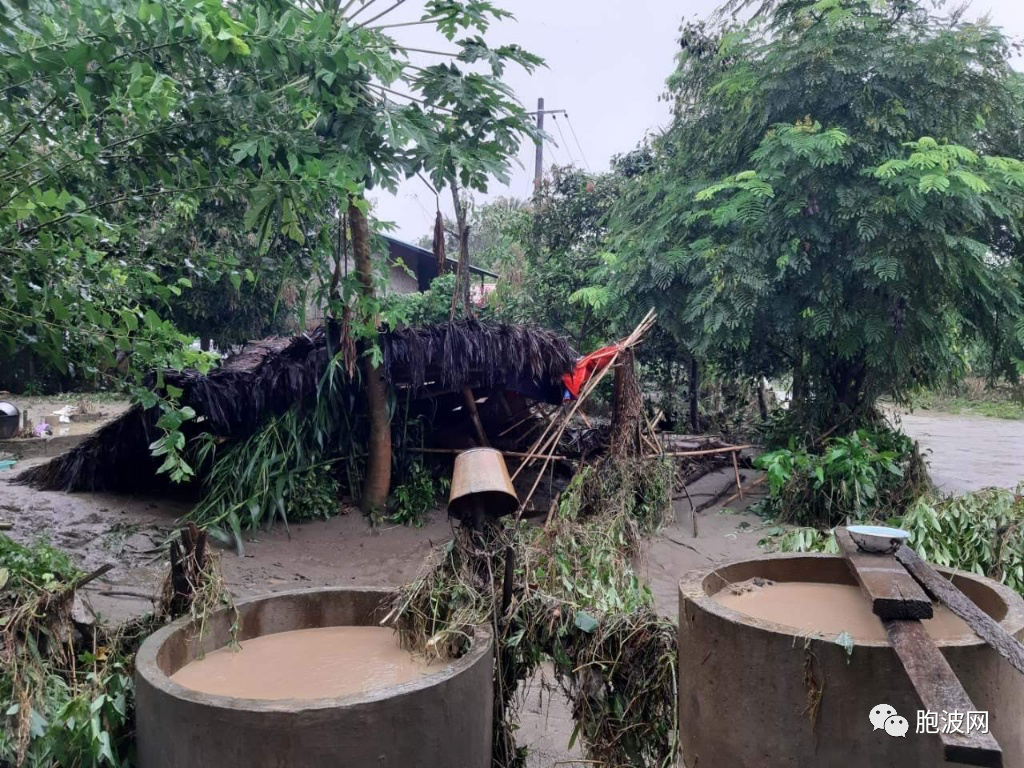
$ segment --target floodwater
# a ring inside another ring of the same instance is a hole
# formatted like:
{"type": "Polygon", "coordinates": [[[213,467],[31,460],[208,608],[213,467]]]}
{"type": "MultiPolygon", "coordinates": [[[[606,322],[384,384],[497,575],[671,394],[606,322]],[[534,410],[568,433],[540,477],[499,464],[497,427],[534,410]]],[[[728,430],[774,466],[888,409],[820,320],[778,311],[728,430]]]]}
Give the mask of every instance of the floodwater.
{"type": "MultiPolygon", "coordinates": [[[[872,613],[870,604],[858,586],[828,583],[786,582],[762,583],[761,587],[746,582],[722,590],[713,596],[714,601],[745,615],[790,627],[802,634],[819,634],[823,636],[836,636],[846,631],[857,642],[886,641],[886,632],[879,618],[872,613]]],[[[935,605],[933,619],[921,621],[933,639],[949,639],[973,634],[967,624],[943,606],[935,605]]]]}
{"type": "Polygon", "coordinates": [[[344,626],[298,630],[267,635],[244,641],[240,650],[222,648],[188,664],[170,677],[174,682],[194,690],[215,695],[266,700],[330,698],[378,690],[411,681],[431,671],[425,661],[401,648],[394,632],[388,628],[344,626]]]}
{"type": "Polygon", "coordinates": [[[940,491],[947,494],[959,494],[987,487],[1013,488],[1024,480],[1024,421],[996,419],[974,416],[962,416],[926,411],[917,411],[899,416],[904,432],[919,441],[925,452],[931,478],[940,491]]]}

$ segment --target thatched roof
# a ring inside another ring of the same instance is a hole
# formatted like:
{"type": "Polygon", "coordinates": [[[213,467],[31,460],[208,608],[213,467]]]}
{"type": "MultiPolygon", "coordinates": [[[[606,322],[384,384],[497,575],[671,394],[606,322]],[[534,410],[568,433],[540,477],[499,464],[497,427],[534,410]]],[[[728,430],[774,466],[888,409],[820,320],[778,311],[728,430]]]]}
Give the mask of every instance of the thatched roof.
{"type": "MultiPolygon", "coordinates": [[[[562,375],[572,369],[577,355],[565,339],[547,330],[511,325],[483,324],[472,318],[451,323],[381,332],[384,377],[394,388],[409,389],[414,397],[469,387],[491,389],[515,389],[537,399],[560,402],[562,375]]],[[[269,417],[278,415],[315,394],[330,355],[326,332],[321,329],[291,338],[273,338],[252,342],[207,375],[194,370],[163,372],[163,381],[182,390],[181,403],[196,410],[197,419],[187,423],[186,436],[208,431],[222,437],[243,438],[252,434],[269,417]]],[[[148,445],[161,434],[155,425],[160,411],[136,406],[68,452],[21,474],[16,481],[42,489],[68,491],[135,490],[153,487],[158,464],[149,454],[148,445]]]]}

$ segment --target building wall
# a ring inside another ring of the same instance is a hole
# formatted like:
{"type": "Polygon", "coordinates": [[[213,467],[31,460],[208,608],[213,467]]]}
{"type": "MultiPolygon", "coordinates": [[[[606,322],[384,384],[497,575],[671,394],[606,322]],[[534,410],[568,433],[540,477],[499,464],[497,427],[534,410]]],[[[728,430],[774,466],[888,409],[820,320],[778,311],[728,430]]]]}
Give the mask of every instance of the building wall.
{"type": "MultiPolygon", "coordinates": [[[[388,293],[407,294],[418,292],[419,288],[416,274],[411,274],[400,264],[394,264],[389,269],[388,283],[384,292],[388,293]]],[[[322,324],[324,318],[320,309],[312,299],[307,302],[306,317],[306,329],[314,328],[322,324]]],[[[355,269],[354,261],[350,256],[347,260],[347,267],[350,273],[355,269]]],[[[318,287],[315,283],[310,286],[310,294],[314,293],[318,287]]],[[[373,258],[375,261],[381,258],[381,254],[374,254],[373,258]]]]}

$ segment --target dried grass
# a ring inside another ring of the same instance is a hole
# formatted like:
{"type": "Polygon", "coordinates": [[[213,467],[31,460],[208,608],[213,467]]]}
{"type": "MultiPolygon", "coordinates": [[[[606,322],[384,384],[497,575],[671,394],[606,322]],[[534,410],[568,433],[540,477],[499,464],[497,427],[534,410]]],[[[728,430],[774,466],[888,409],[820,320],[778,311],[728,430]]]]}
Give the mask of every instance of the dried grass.
{"type": "Polygon", "coordinates": [[[481,540],[460,528],[454,540],[436,550],[424,576],[397,592],[389,619],[398,627],[407,646],[444,656],[464,653],[471,626],[485,624],[494,627],[496,637],[494,767],[523,766],[526,752],[515,744],[519,683],[530,678],[544,660],[553,663],[557,685],[572,707],[578,735],[589,758],[609,766],[672,766],[677,753],[676,630],[672,623],[655,615],[651,593],[634,572],[631,562],[638,553],[641,532],[661,525],[671,486],[671,473],[663,462],[636,462],[585,469],[563,493],[561,503],[544,529],[520,521],[489,525],[481,540]],[[509,551],[513,553],[515,565],[510,604],[502,607],[501,578],[509,551]]]}
{"type": "MultiPolygon", "coordinates": [[[[540,399],[561,402],[561,375],[572,370],[576,355],[566,340],[552,332],[525,326],[483,324],[472,318],[454,322],[381,332],[380,342],[385,378],[393,388],[408,388],[416,395],[472,387],[525,387],[540,399]]],[[[309,407],[340,342],[321,329],[288,339],[269,339],[248,344],[243,351],[206,375],[193,370],[161,372],[160,380],[183,391],[179,402],[194,409],[198,417],[182,429],[188,439],[202,433],[239,439],[254,435],[271,417],[280,416],[293,407],[309,407]]],[[[159,463],[151,458],[148,447],[161,433],[155,426],[160,411],[136,406],[65,454],[19,475],[17,482],[45,490],[78,491],[138,491],[162,487],[164,480],[155,473],[159,463]]],[[[157,376],[152,376],[151,388],[158,392],[157,376]]],[[[349,376],[343,386],[356,388],[349,376]]]]}

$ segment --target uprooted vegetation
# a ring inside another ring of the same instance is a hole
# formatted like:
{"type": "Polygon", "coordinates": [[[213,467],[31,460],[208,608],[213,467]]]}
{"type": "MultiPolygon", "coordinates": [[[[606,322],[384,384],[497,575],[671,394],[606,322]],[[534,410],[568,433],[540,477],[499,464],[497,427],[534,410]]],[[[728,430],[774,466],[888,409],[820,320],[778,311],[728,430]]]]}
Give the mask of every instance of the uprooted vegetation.
{"type": "Polygon", "coordinates": [[[84,576],[65,555],[42,540],[26,548],[0,533],[0,700],[6,702],[0,730],[0,765],[33,767],[106,765],[118,767],[134,765],[134,655],[142,641],[161,624],[179,615],[189,614],[201,624],[212,611],[231,605],[220,578],[217,560],[205,554],[205,538],[194,527],[186,529],[172,547],[172,570],[164,586],[159,610],[114,627],[104,626],[76,610],[76,591],[108,568],[84,576]]]}
{"type": "MultiPolygon", "coordinates": [[[[1024,595],[1024,484],[1015,490],[989,488],[957,496],[941,498],[933,494],[923,496],[910,505],[905,514],[880,521],[897,525],[910,532],[909,544],[922,558],[935,564],[993,578],[1024,595]]],[[[833,531],[801,526],[769,539],[770,545],[783,551],[838,553],[838,548],[833,531]]]]}
{"type": "Polygon", "coordinates": [[[809,448],[800,446],[791,438],[788,447],[765,452],[755,460],[755,466],[765,471],[768,494],[754,509],[780,523],[831,528],[847,520],[883,519],[899,515],[929,487],[927,472],[916,443],[901,432],[883,426],[875,429],[862,429],[845,436],[830,437],[809,448]]]}
{"type": "Polygon", "coordinates": [[[572,741],[580,740],[589,758],[602,764],[632,766],[669,766],[677,753],[675,625],[654,613],[651,592],[631,567],[643,533],[658,529],[668,513],[674,468],[662,460],[610,459],[577,473],[543,527],[511,522],[490,524],[482,540],[461,529],[455,539],[435,551],[434,561],[425,576],[398,591],[391,614],[410,648],[437,652],[464,644],[466,626],[490,624],[496,635],[495,768],[523,766],[526,752],[515,744],[517,692],[545,660],[553,664],[557,684],[569,702],[577,724],[572,741]],[[507,605],[501,580],[509,553],[514,556],[514,572],[507,605]]]}

